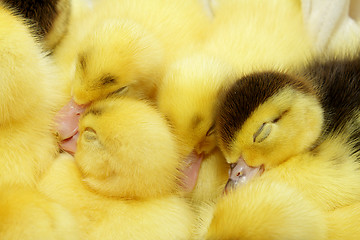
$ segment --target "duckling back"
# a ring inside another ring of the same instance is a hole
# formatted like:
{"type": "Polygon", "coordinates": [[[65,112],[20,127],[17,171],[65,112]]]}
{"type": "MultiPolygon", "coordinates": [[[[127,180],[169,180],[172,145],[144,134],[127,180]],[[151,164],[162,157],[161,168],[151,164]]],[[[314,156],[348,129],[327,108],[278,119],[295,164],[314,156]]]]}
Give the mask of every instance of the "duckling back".
{"type": "Polygon", "coordinates": [[[232,0],[228,1],[220,1],[214,14],[213,28],[209,36],[209,40],[205,47],[210,52],[222,58],[232,64],[240,75],[256,70],[286,69],[286,66],[290,66],[303,63],[310,57],[314,48],[311,43],[304,26],[301,11],[301,6],[299,1],[275,0],[267,1],[232,0]]]}
{"type": "Polygon", "coordinates": [[[0,130],[1,138],[0,142],[2,182],[15,183],[19,183],[27,185],[33,185],[36,180],[49,164],[57,151],[57,146],[55,138],[52,133],[53,123],[52,121],[56,111],[59,107],[63,98],[58,89],[61,89],[58,80],[57,70],[48,58],[42,53],[41,48],[32,36],[29,29],[22,19],[17,17],[0,4],[1,17],[1,38],[0,42],[2,47],[0,51],[1,65],[0,69],[1,81],[0,85],[2,90],[0,109],[0,130]]]}
{"type": "Polygon", "coordinates": [[[308,78],[312,80],[317,89],[320,101],[324,111],[324,120],[325,124],[322,138],[330,138],[331,136],[335,136],[345,138],[347,143],[352,147],[352,153],[356,155],[359,159],[360,143],[360,121],[359,116],[360,108],[359,104],[360,100],[360,58],[359,53],[354,54],[348,54],[347,56],[327,57],[330,60],[325,61],[321,59],[309,64],[305,71],[304,75],[308,78]]]}
{"type": "Polygon", "coordinates": [[[67,30],[69,17],[71,10],[71,4],[70,0],[53,0],[41,2],[24,0],[25,1],[11,0],[2,1],[29,21],[30,25],[29,25],[38,38],[44,41],[44,47],[48,50],[54,49],[61,40],[65,34],[67,30]]]}
{"type": "Polygon", "coordinates": [[[0,70],[0,87],[1,91],[0,100],[0,169],[1,173],[0,180],[0,238],[12,240],[19,239],[79,239],[79,234],[76,221],[67,209],[51,200],[39,192],[36,188],[39,180],[48,169],[58,152],[56,139],[53,133],[53,119],[62,101],[63,97],[60,92],[61,86],[59,82],[57,70],[48,57],[42,52],[42,48],[32,35],[27,21],[7,8],[1,2],[0,7],[0,59],[1,63],[0,70]]]}

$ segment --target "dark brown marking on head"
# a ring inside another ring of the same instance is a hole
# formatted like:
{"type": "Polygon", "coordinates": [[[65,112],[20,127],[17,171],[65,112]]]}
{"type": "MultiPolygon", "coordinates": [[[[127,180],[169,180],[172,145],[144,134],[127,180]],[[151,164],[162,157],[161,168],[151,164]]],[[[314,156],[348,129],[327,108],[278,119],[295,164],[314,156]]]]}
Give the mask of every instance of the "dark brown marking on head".
{"type": "Polygon", "coordinates": [[[264,103],[267,99],[276,94],[282,89],[286,87],[291,87],[296,90],[309,94],[314,94],[313,90],[310,83],[305,82],[300,78],[296,78],[286,74],[278,72],[258,72],[246,76],[236,81],[224,96],[218,110],[217,119],[216,123],[218,128],[218,132],[222,141],[223,141],[225,147],[229,148],[235,136],[236,132],[240,130],[241,127],[254,110],[260,105],[264,103]]]}
{"type": "Polygon", "coordinates": [[[93,115],[98,116],[102,115],[103,112],[104,111],[98,108],[90,108],[89,110],[84,113],[82,117],[84,118],[85,116],[89,115],[93,115]]]}
{"type": "Polygon", "coordinates": [[[82,70],[83,71],[85,72],[87,64],[86,59],[86,54],[84,53],[80,53],[78,57],[79,65],[82,70]]]}
{"type": "Polygon", "coordinates": [[[106,75],[102,76],[100,80],[99,80],[101,85],[111,85],[116,84],[117,81],[116,81],[115,77],[110,75],[109,73],[108,75],[106,75]]]}
{"type": "Polygon", "coordinates": [[[15,10],[22,16],[30,21],[35,27],[35,33],[43,38],[48,32],[50,32],[53,27],[54,22],[58,15],[59,14],[58,9],[58,5],[61,0],[3,0],[9,7],[15,10]]]}
{"type": "Polygon", "coordinates": [[[203,119],[200,115],[196,115],[192,118],[191,123],[191,127],[192,129],[196,129],[198,126],[203,120],[203,119]]]}

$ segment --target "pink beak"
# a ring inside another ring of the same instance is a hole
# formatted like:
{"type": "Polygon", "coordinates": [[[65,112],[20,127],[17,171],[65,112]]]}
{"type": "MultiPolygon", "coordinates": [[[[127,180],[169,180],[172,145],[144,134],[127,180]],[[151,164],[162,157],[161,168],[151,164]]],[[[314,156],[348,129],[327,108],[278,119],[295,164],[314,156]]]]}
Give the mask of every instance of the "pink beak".
{"type": "Polygon", "coordinates": [[[59,145],[63,150],[73,154],[76,152],[76,146],[78,135],[79,120],[81,115],[85,110],[88,105],[80,105],[76,104],[72,98],[69,103],[64,106],[57,114],[55,118],[56,125],[58,136],[60,141],[59,145]]]}

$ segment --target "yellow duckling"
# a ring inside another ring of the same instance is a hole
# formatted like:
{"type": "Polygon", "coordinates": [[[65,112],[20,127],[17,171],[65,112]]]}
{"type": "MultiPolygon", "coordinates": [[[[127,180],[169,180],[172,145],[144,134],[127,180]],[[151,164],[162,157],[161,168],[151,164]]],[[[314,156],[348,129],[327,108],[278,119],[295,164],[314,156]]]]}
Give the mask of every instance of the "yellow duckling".
{"type": "MultiPolygon", "coordinates": [[[[274,181],[266,181],[256,177],[251,183],[245,185],[240,189],[232,191],[218,201],[213,211],[213,217],[207,217],[208,221],[199,226],[198,231],[201,233],[199,239],[209,239],[213,240],[218,239],[273,240],[277,239],[298,240],[304,239],[315,240],[321,240],[326,239],[327,232],[325,215],[316,205],[297,190],[283,183],[274,181]]],[[[212,211],[210,207],[205,211],[212,211]]]]}
{"type": "Polygon", "coordinates": [[[235,77],[232,70],[229,66],[213,57],[200,54],[178,60],[168,68],[162,83],[159,88],[159,93],[157,99],[157,104],[160,110],[166,117],[171,124],[176,135],[184,146],[183,147],[184,154],[190,154],[194,149],[199,156],[202,153],[208,154],[215,148],[215,141],[214,132],[217,101],[223,90],[223,83],[234,81],[235,77]]]}
{"type": "Polygon", "coordinates": [[[109,20],[100,22],[86,38],[86,42],[81,44],[79,52],[78,61],[76,66],[75,79],[72,84],[72,92],[75,102],[79,104],[84,104],[107,97],[111,95],[129,95],[140,99],[153,98],[155,93],[158,81],[162,74],[163,62],[163,51],[157,40],[140,25],[132,20],[109,20]]]}
{"type": "MultiPolygon", "coordinates": [[[[214,134],[214,123],[217,101],[223,90],[223,83],[233,81],[234,77],[231,67],[213,57],[202,54],[197,54],[179,60],[170,65],[159,88],[157,100],[157,104],[159,109],[165,116],[170,123],[180,145],[182,156],[187,159],[188,167],[184,171],[186,176],[184,180],[184,186],[187,191],[193,190],[196,185],[199,172],[202,161],[207,161],[208,156],[214,160],[209,159],[210,165],[216,165],[220,169],[214,169],[215,176],[219,176],[216,172],[222,169],[224,174],[221,174],[222,178],[214,181],[219,182],[226,181],[227,175],[226,165],[221,162],[224,160],[220,153],[210,157],[216,146],[214,134]]],[[[206,176],[212,175],[204,173],[204,181],[209,183],[206,176]]]]}
{"type": "Polygon", "coordinates": [[[203,39],[210,24],[210,20],[201,8],[201,4],[195,1],[168,1],[156,0],[152,1],[138,0],[134,1],[128,0],[111,0],[103,2],[94,2],[93,8],[87,12],[74,29],[80,33],[76,34],[70,33],[75,38],[68,38],[54,53],[55,57],[59,63],[68,62],[68,71],[71,72],[75,69],[73,78],[72,93],[77,104],[84,104],[104,98],[124,87],[128,88],[126,95],[138,97],[138,95],[153,99],[157,84],[161,80],[164,66],[195,42],[203,39]],[[76,53],[68,56],[70,51],[76,53]],[[104,85],[104,81],[109,84],[104,85]]]}
{"type": "Polygon", "coordinates": [[[29,186],[33,186],[41,175],[51,163],[53,158],[57,152],[57,148],[54,136],[52,133],[53,123],[53,118],[62,101],[62,95],[58,90],[57,75],[57,71],[49,59],[44,56],[40,48],[31,35],[26,25],[24,25],[21,18],[16,17],[4,7],[0,4],[1,16],[1,36],[0,43],[2,47],[0,51],[0,56],[2,64],[0,68],[2,93],[0,97],[0,132],[1,136],[0,140],[1,172],[0,182],[12,184],[23,184],[29,186]]]}
{"type": "Polygon", "coordinates": [[[204,46],[205,51],[216,56],[221,59],[230,63],[237,72],[238,76],[242,76],[253,71],[262,70],[271,70],[286,69],[290,66],[299,65],[310,58],[315,48],[308,35],[303,20],[300,1],[294,0],[273,0],[269,1],[253,0],[217,0],[214,9],[214,18],[212,24],[212,28],[209,34],[208,40],[204,46]]]}
{"type": "Polygon", "coordinates": [[[193,222],[193,214],[185,199],[177,196],[178,187],[179,169],[183,163],[180,159],[177,151],[176,142],[170,130],[166,121],[156,109],[145,102],[129,98],[114,98],[100,101],[91,105],[84,114],[80,122],[80,133],[75,160],[69,155],[63,155],[57,160],[40,185],[40,189],[52,199],[56,200],[73,211],[78,217],[81,228],[84,232],[87,239],[114,239],[114,237],[121,239],[189,239],[193,222]]]}
{"type": "MultiPolygon", "coordinates": [[[[190,50],[195,42],[202,41],[210,25],[210,21],[197,1],[168,1],[156,0],[152,1],[142,0],[108,0],[110,1],[94,2],[94,6],[86,11],[80,12],[83,18],[73,18],[69,35],[55,51],[53,56],[62,68],[66,77],[72,81],[67,84],[76,104],[83,105],[115,95],[123,95],[130,96],[140,99],[155,99],[158,87],[167,65],[179,56],[190,50]]],[[[60,134],[61,139],[67,139],[71,133],[60,134]]],[[[74,143],[69,150],[75,150],[74,143]]],[[[75,128],[69,132],[76,132],[75,128]]]]}
{"type": "Polygon", "coordinates": [[[75,158],[84,177],[84,181],[93,189],[104,195],[134,198],[155,197],[176,192],[177,186],[177,180],[180,174],[179,169],[182,163],[179,159],[174,139],[168,128],[167,123],[155,109],[140,101],[126,98],[115,99],[104,100],[90,106],[81,119],[79,131],[78,148],[75,158]]]}

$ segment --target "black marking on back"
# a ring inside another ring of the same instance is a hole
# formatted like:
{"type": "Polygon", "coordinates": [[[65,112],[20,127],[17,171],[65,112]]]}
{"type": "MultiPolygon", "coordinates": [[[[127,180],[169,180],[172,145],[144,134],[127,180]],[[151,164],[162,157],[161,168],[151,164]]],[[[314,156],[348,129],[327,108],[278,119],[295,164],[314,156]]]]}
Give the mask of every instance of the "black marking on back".
{"type": "Polygon", "coordinates": [[[43,37],[52,29],[54,21],[58,15],[57,7],[59,0],[3,0],[3,2],[13,9],[14,9],[19,13],[25,18],[30,20],[35,26],[35,33],[40,36],[43,37]]]}
{"type": "Polygon", "coordinates": [[[255,109],[269,98],[277,93],[282,89],[286,87],[291,87],[299,91],[314,94],[313,90],[307,82],[305,82],[300,78],[295,78],[287,74],[276,72],[259,72],[244,77],[236,81],[226,94],[219,108],[219,112],[217,115],[217,126],[221,138],[226,147],[229,148],[231,143],[234,139],[236,133],[255,109]]]}
{"type": "Polygon", "coordinates": [[[359,120],[356,119],[360,111],[360,56],[352,59],[350,58],[342,60],[332,60],[325,62],[317,61],[306,69],[306,77],[311,78],[318,89],[318,93],[324,112],[324,118],[325,124],[322,137],[323,139],[330,135],[341,133],[344,133],[349,136],[348,141],[353,147],[353,153],[359,154],[360,150],[360,125],[359,120]]]}

